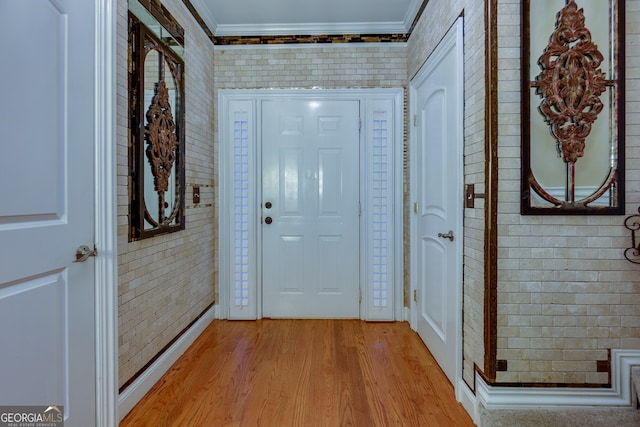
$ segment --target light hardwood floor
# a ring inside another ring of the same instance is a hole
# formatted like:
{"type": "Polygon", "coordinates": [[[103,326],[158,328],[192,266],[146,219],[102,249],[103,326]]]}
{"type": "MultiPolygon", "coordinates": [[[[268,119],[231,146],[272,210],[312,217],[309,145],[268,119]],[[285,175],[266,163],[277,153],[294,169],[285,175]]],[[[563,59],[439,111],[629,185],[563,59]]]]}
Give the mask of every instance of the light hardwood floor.
{"type": "Polygon", "coordinates": [[[343,427],[401,426],[465,427],[474,425],[468,414],[455,400],[453,388],[416,333],[405,323],[368,323],[357,320],[264,320],[255,321],[214,321],[169,371],[122,421],[120,427],[167,426],[193,427],[208,426],[259,426],[263,427],[310,426],[343,427]]]}

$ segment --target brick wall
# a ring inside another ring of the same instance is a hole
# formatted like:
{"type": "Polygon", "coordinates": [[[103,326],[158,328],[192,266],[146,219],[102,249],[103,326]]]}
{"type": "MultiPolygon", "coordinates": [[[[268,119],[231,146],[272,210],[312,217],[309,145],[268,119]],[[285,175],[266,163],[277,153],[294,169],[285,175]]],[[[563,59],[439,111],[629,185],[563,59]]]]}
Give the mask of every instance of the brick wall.
{"type": "Polygon", "coordinates": [[[123,386],[208,306],[213,303],[217,285],[217,220],[215,183],[217,155],[213,141],[214,102],[211,95],[213,86],[213,46],[180,0],[163,0],[162,4],[168,9],[185,30],[185,51],[186,165],[186,207],[185,212],[186,230],[128,243],[128,173],[127,12],[127,0],[119,0],[117,30],[117,111],[118,229],[119,283],[119,387],[123,386]],[[200,187],[201,202],[193,205],[191,196],[194,185],[200,187]]]}
{"type": "MultiPolygon", "coordinates": [[[[630,232],[623,227],[624,216],[520,216],[520,0],[500,0],[498,20],[499,32],[499,163],[498,346],[497,358],[508,360],[508,371],[498,373],[497,380],[501,382],[574,383],[605,384],[608,380],[607,372],[597,372],[597,361],[608,359],[608,349],[640,349],[640,268],[623,259],[623,252],[630,244],[630,232]]],[[[640,152],[638,100],[640,1],[627,0],[627,27],[626,156],[627,214],[636,213],[640,202],[640,152]]]]}
{"type": "Polygon", "coordinates": [[[275,46],[254,48],[250,47],[216,47],[215,66],[214,70],[216,89],[245,88],[338,88],[401,87],[405,86],[406,62],[406,52],[404,44],[361,44],[357,46],[353,44],[330,44],[290,47],[275,46]]]}

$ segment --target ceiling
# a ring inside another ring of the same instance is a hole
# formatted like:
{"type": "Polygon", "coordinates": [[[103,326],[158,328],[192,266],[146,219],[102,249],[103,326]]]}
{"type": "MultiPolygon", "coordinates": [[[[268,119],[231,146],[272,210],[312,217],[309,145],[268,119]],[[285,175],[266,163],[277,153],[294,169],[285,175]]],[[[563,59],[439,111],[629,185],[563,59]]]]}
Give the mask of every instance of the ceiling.
{"type": "Polygon", "coordinates": [[[407,34],[424,0],[190,0],[193,5],[215,36],[311,35],[358,34],[407,34]]]}

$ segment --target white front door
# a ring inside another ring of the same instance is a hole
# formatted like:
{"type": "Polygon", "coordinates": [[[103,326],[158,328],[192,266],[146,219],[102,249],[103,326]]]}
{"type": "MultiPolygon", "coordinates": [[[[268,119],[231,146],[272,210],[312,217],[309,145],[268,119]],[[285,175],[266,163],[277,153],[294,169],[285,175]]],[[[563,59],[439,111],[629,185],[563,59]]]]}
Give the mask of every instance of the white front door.
{"type": "Polygon", "coordinates": [[[412,181],[416,200],[414,207],[415,220],[414,268],[417,299],[415,306],[417,313],[417,331],[452,383],[455,384],[456,366],[461,355],[458,349],[460,312],[461,308],[460,294],[462,262],[461,244],[462,236],[462,138],[461,33],[461,25],[455,26],[436,49],[412,84],[415,142],[413,155],[417,161],[413,163],[414,173],[412,181]]]}
{"type": "Polygon", "coordinates": [[[303,100],[262,101],[262,254],[263,316],[268,317],[325,318],[358,318],[359,314],[359,101],[303,100]]]}
{"type": "Polygon", "coordinates": [[[0,4],[0,29],[2,66],[3,100],[0,104],[0,128],[2,132],[0,167],[0,304],[0,405],[41,406],[64,406],[65,426],[86,427],[96,425],[95,320],[94,258],[74,264],[76,249],[81,245],[94,246],[94,123],[95,3],[87,0],[3,0],[0,4]]]}

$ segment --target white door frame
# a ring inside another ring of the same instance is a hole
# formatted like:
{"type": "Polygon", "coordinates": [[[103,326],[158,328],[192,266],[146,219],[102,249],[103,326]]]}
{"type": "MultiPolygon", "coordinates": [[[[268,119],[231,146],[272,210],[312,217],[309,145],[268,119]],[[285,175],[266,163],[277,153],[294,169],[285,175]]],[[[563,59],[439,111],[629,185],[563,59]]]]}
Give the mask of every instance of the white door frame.
{"type": "MultiPolygon", "coordinates": [[[[250,272],[249,292],[254,300],[243,313],[230,315],[233,280],[232,212],[233,198],[233,149],[232,144],[233,130],[229,124],[230,106],[235,102],[245,103],[247,114],[253,117],[249,130],[251,150],[255,154],[248,172],[249,187],[248,196],[253,206],[259,206],[261,199],[260,171],[259,150],[259,116],[260,101],[270,99],[307,99],[356,100],[360,101],[362,127],[360,149],[361,202],[362,206],[360,241],[360,276],[362,295],[360,315],[364,320],[404,320],[403,305],[403,225],[402,221],[403,191],[403,88],[391,89],[302,89],[280,90],[263,89],[253,90],[220,90],[218,96],[219,186],[219,272],[220,294],[218,312],[221,318],[258,319],[262,317],[261,282],[254,266],[250,272]],[[390,119],[393,123],[389,156],[393,169],[391,196],[393,229],[389,236],[393,261],[393,269],[390,279],[392,306],[378,317],[375,307],[368,303],[375,294],[373,286],[367,278],[367,258],[369,254],[367,237],[370,233],[366,226],[368,211],[367,200],[369,189],[364,185],[368,180],[367,173],[372,173],[367,164],[365,138],[368,117],[383,103],[389,107],[390,119]]],[[[260,219],[258,209],[252,210],[248,213],[250,245],[247,249],[255,264],[261,259],[260,254],[262,244],[258,230],[260,219]]]]}
{"type": "MultiPolygon", "coordinates": [[[[463,267],[461,264],[455,274],[456,280],[456,293],[455,346],[455,380],[453,384],[458,402],[462,400],[463,387],[462,374],[463,367],[462,352],[462,303],[463,267]]],[[[438,55],[433,55],[437,57],[430,57],[410,82],[410,117],[418,116],[417,95],[417,89],[422,83],[433,67],[439,60],[438,55]]],[[[418,288],[417,277],[418,273],[417,246],[417,216],[413,210],[410,216],[410,284],[411,293],[418,288]]],[[[463,35],[463,18],[459,17],[439,45],[454,44],[459,63],[464,64],[463,35]]],[[[459,154],[459,170],[463,172],[455,178],[456,197],[462,202],[464,195],[464,161],[463,157],[464,149],[464,132],[460,130],[456,138],[458,146],[454,148],[459,154]]],[[[410,196],[412,201],[418,200],[418,180],[416,175],[419,165],[417,156],[410,154],[410,196]]],[[[464,212],[461,208],[456,217],[457,228],[454,232],[457,240],[456,248],[459,252],[459,259],[463,259],[463,229],[464,212]]],[[[464,83],[463,64],[457,72],[456,80],[461,89],[458,116],[459,123],[464,123],[464,101],[463,93],[464,83]]],[[[410,135],[410,153],[414,153],[421,142],[421,136],[412,131],[410,135]]],[[[416,304],[412,297],[411,302],[411,326],[413,330],[417,330],[417,320],[418,314],[416,304]]],[[[410,129],[416,129],[413,125],[410,129]]]]}
{"type": "Polygon", "coordinates": [[[117,0],[94,0],[96,9],[95,24],[95,110],[95,157],[94,162],[95,202],[95,243],[98,250],[98,255],[95,260],[95,287],[96,387],[96,426],[116,426],[119,421],[117,412],[118,380],[117,359],[118,355],[117,300],[118,273],[117,256],[117,220],[116,130],[115,98],[116,88],[116,34],[117,0]]]}

